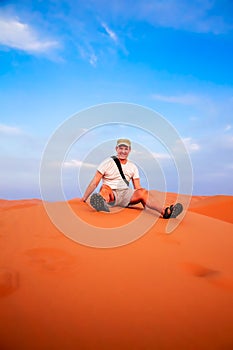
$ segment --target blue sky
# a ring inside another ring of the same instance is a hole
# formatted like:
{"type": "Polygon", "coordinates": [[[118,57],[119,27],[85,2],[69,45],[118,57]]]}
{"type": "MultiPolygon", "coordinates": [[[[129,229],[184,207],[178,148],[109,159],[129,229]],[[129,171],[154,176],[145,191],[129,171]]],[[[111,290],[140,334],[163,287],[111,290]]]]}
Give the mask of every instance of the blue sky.
{"type": "MultiPolygon", "coordinates": [[[[0,184],[0,198],[14,199],[40,197],[39,172],[42,153],[48,140],[60,124],[79,111],[102,103],[123,102],[140,105],[158,112],[178,131],[190,154],[194,176],[193,193],[198,195],[233,194],[233,68],[233,4],[231,0],[201,0],[107,1],[103,0],[97,1],[29,1],[0,1],[0,153],[1,161],[0,184]]],[[[67,178],[65,185],[68,198],[81,195],[76,183],[77,169],[81,167],[86,181],[81,181],[84,187],[94,173],[97,159],[90,159],[90,146],[87,142],[76,145],[67,156],[66,164],[67,178]],[[79,158],[79,146],[86,158],[79,158]]],[[[176,192],[177,188],[173,180],[173,167],[169,162],[165,152],[156,144],[150,151],[156,155],[167,178],[167,190],[176,192]]],[[[98,145],[103,144],[102,154],[113,153],[113,144],[105,144],[106,135],[103,131],[98,134],[98,145]]],[[[149,146],[143,136],[130,130],[132,141],[149,146]]],[[[121,136],[120,132],[107,135],[121,136]]],[[[145,117],[145,129],[149,127],[145,117]]]]}

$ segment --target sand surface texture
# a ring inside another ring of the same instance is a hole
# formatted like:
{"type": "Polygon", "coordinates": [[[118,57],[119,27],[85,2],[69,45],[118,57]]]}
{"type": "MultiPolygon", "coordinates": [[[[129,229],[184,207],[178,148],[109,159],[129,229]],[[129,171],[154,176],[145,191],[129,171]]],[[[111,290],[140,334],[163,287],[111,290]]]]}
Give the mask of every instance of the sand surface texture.
{"type": "MultiPolygon", "coordinates": [[[[170,234],[165,233],[166,220],[158,219],[147,233],[132,243],[116,248],[104,249],[88,247],[77,243],[68,238],[53,225],[44,208],[43,203],[38,200],[0,201],[0,350],[31,349],[45,350],[58,349],[106,349],[207,350],[233,350],[233,197],[229,196],[193,197],[188,211],[178,227],[170,234]]],[[[94,212],[88,205],[77,200],[72,200],[69,205],[83,220],[106,228],[124,224],[136,218],[141,211],[141,207],[134,209],[125,209],[111,214],[94,212]]],[[[169,199],[174,198],[171,193],[169,199]]]]}

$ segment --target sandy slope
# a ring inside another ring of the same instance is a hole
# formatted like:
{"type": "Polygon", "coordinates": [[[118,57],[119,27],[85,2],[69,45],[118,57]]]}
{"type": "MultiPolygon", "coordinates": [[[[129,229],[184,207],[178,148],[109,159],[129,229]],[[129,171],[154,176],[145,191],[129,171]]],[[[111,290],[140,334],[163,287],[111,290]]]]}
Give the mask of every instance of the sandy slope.
{"type": "MultiPolygon", "coordinates": [[[[233,239],[232,211],[233,197],[227,196],[215,197],[196,197],[192,199],[190,209],[176,230],[169,235],[165,233],[166,220],[160,219],[144,236],[132,243],[118,248],[100,249],[83,246],[67,238],[54,227],[47,215],[41,202],[36,200],[28,201],[0,201],[0,246],[1,250],[0,265],[0,349],[134,349],[229,350],[233,348],[233,261],[232,257],[233,239]]],[[[125,223],[136,218],[142,209],[126,209],[112,214],[96,213],[86,204],[74,200],[69,202],[73,210],[88,222],[108,227],[125,223]]]]}
{"type": "Polygon", "coordinates": [[[190,205],[190,210],[194,212],[198,213],[212,217],[232,223],[233,223],[233,214],[232,210],[233,206],[233,197],[231,196],[227,196],[219,195],[217,196],[211,197],[207,197],[199,202],[192,203],[191,207],[190,205]]]}

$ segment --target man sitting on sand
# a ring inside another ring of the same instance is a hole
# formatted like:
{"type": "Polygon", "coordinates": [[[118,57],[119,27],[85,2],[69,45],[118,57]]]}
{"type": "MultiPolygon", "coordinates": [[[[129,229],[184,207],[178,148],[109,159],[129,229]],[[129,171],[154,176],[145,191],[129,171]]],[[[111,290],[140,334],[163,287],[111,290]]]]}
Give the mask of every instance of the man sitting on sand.
{"type": "Polygon", "coordinates": [[[136,165],[128,159],[129,154],[131,150],[131,142],[127,139],[118,139],[116,147],[117,157],[110,157],[104,160],[98,167],[95,175],[86,190],[81,201],[87,202],[86,201],[91,194],[90,203],[92,207],[98,211],[110,212],[109,208],[112,206],[126,207],[130,205],[134,205],[140,203],[144,206],[159,212],[163,218],[167,219],[171,217],[175,218],[182,212],[183,208],[182,204],[178,203],[165,208],[159,206],[154,195],[149,191],[141,187],[138,169],[136,165]],[[99,193],[92,194],[99,184],[102,179],[102,186],[99,193]],[[131,179],[134,188],[130,188],[128,185],[131,179]]]}

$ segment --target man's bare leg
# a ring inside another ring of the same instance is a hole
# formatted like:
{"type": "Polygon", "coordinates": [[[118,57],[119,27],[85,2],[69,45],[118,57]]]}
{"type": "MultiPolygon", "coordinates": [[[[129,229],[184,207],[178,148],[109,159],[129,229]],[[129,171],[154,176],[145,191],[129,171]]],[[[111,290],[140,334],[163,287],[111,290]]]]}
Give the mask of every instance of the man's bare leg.
{"type": "Polygon", "coordinates": [[[132,197],[131,196],[130,204],[134,205],[135,204],[142,203],[143,206],[155,210],[161,214],[162,216],[164,213],[164,209],[160,203],[159,204],[160,201],[158,197],[154,192],[141,188],[136,190],[135,191],[132,197]]]}

